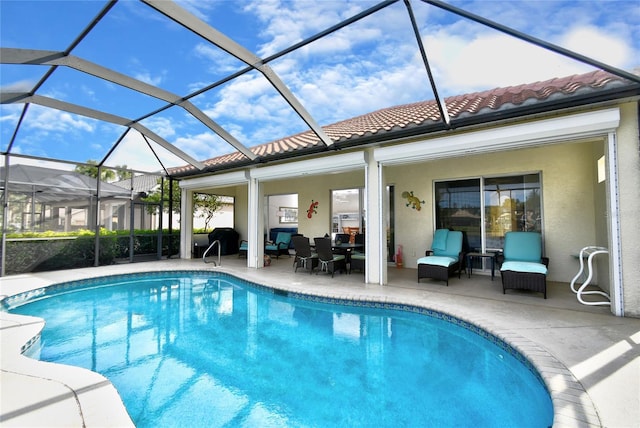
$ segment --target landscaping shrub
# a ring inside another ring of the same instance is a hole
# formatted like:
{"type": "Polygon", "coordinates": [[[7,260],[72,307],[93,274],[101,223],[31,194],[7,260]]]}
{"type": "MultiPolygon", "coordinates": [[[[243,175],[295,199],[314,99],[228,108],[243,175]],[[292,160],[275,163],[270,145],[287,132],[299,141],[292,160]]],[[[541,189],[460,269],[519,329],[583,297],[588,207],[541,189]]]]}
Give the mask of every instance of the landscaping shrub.
{"type": "MultiPolygon", "coordinates": [[[[73,233],[47,232],[39,233],[31,232],[20,234],[13,233],[6,236],[10,239],[6,243],[5,274],[9,275],[23,273],[77,268],[94,266],[95,258],[95,235],[93,231],[81,230],[73,233]]],[[[100,265],[109,265],[115,263],[117,259],[125,259],[129,257],[129,231],[108,231],[101,228],[98,260],[100,265]]],[[[134,238],[134,255],[157,254],[157,231],[142,231],[135,231],[134,238]]],[[[171,241],[171,255],[179,253],[179,231],[174,231],[171,241]]],[[[169,256],[169,231],[163,231],[163,256],[169,256]]]]}

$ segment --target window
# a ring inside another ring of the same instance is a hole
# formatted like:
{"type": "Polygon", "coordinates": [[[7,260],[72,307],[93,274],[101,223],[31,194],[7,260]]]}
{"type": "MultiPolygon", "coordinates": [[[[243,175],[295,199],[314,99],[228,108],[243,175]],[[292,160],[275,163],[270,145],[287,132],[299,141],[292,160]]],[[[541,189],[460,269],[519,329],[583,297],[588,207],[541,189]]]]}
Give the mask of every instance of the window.
{"type": "Polygon", "coordinates": [[[516,176],[488,178],[484,179],[485,221],[485,235],[486,249],[499,249],[503,247],[504,234],[509,231],[531,231],[542,232],[541,194],[540,174],[528,174],[516,176]]]}
{"type": "Polygon", "coordinates": [[[436,228],[448,228],[465,232],[465,250],[484,251],[503,248],[504,234],[509,231],[542,231],[541,188],[540,173],[531,174],[444,181],[435,183],[435,210],[436,228]]]}
{"type": "Polygon", "coordinates": [[[601,156],[597,161],[597,169],[598,183],[603,183],[606,179],[606,171],[605,160],[605,156],[601,156]]]}
{"type": "Polygon", "coordinates": [[[331,197],[332,222],[331,225],[331,236],[334,240],[336,234],[346,234],[350,235],[352,241],[356,233],[364,233],[364,205],[364,194],[363,189],[357,188],[352,189],[332,190],[331,197]]]}

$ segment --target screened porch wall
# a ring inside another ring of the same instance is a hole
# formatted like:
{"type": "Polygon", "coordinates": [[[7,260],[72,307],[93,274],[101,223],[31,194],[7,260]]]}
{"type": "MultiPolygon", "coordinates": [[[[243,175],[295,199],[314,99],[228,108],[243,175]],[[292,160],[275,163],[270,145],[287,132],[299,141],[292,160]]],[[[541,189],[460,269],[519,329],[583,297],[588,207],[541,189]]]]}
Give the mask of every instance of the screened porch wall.
{"type": "MultiPolygon", "coordinates": [[[[50,162],[47,167],[36,166],[20,163],[20,159],[12,159],[14,163],[0,169],[2,196],[7,198],[5,246],[6,250],[3,256],[3,275],[37,271],[64,269],[110,264],[139,255],[150,255],[155,258],[161,252],[169,254],[169,236],[161,237],[159,205],[141,200],[151,190],[132,192],[131,184],[121,187],[109,182],[98,181],[91,176],[73,169],[67,164],[54,164],[50,162]],[[96,254],[95,230],[101,230],[96,254]]],[[[138,181],[152,183],[156,187],[159,176],[146,176],[138,181]]],[[[172,239],[175,243],[173,254],[177,254],[180,229],[176,229],[172,239]]]]}

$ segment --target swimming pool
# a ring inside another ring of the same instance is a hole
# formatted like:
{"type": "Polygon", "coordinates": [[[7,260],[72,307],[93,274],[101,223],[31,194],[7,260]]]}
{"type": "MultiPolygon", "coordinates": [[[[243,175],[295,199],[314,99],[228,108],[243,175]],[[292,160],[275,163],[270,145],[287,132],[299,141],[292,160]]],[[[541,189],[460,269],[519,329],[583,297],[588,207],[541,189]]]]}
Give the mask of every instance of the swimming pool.
{"type": "Polygon", "coordinates": [[[118,389],[136,426],[552,426],[553,411],[548,392],[530,364],[507,344],[460,320],[427,310],[408,306],[354,302],[275,292],[220,273],[194,271],[128,275],[68,283],[7,299],[11,312],[41,316],[48,321],[42,336],[41,359],[90,368],[108,377],[118,389]]]}

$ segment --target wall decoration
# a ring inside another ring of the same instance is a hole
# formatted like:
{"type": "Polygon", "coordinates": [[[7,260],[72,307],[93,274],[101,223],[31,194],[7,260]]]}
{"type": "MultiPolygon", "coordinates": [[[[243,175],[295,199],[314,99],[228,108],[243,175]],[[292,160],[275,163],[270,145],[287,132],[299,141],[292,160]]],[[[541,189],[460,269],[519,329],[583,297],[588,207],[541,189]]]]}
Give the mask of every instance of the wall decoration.
{"type": "Polygon", "coordinates": [[[308,210],[307,211],[307,216],[310,220],[311,219],[313,214],[317,214],[317,208],[319,204],[317,201],[312,200],[312,201],[308,210]]]}
{"type": "Polygon", "coordinates": [[[298,209],[293,207],[280,207],[278,212],[279,218],[279,223],[298,223],[298,209]]]}
{"type": "Polygon", "coordinates": [[[421,204],[425,204],[425,201],[421,201],[418,197],[414,196],[413,191],[405,191],[403,192],[402,193],[402,197],[406,199],[407,199],[406,207],[412,206],[411,207],[416,210],[419,211],[421,210],[421,204]]]}

